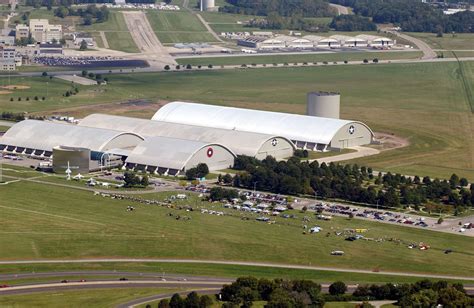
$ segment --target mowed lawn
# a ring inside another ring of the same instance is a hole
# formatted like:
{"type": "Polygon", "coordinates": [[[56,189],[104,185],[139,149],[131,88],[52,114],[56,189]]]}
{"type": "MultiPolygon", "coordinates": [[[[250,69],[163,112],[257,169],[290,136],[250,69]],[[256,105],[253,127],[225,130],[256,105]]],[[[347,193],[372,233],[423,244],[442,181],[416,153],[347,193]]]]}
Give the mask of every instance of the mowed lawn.
{"type": "Polygon", "coordinates": [[[382,60],[411,59],[420,58],[423,54],[417,51],[401,52],[355,52],[333,52],[313,54],[274,55],[248,56],[214,57],[201,57],[177,59],[177,63],[185,65],[187,64],[196,65],[206,65],[210,64],[215,65],[240,65],[244,64],[248,65],[255,64],[271,64],[275,63],[280,64],[287,63],[289,64],[306,62],[312,64],[318,61],[321,66],[323,61],[327,61],[331,62],[336,61],[362,61],[366,58],[370,63],[374,59],[382,60]]]}
{"type": "Polygon", "coordinates": [[[187,11],[181,11],[177,12],[171,11],[148,11],[146,14],[151,26],[162,43],[180,43],[203,42],[213,42],[217,40],[209,33],[202,22],[193,14],[187,11]]]}
{"type": "Polygon", "coordinates": [[[443,37],[437,37],[437,33],[406,33],[409,35],[423,40],[430,45],[433,49],[458,50],[474,50],[474,33],[464,33],[448,34],[444,34],[443,37]]]}
{"type": "MultiPolygon", "coordinates": [[[[303,235],[301,225],[302,214],[297,214],[301,219],[276,219],[277,223],[271,225],[253,220],[255,216],[246,222],[240,218],[241,213],[230,210],[225,210],[234,216],[219,216],[175,210],[151,205],[145,205],[95,196],[90,192],[44,184],[21,181],[1,187],[0,218],[1,229],[0,246],[9,248],[0,250],[0,259],[56,259],[116,257],[155,258],[179,258],[254,261],[343,267],[355,269],[405,271],[422,273],[468,275],[474,271],[472,260],[474,244],[472,238],[353,219],[336,218],[329,222],[316,221],[310,224],[320,225],[324,230],[321,234],[303,235]],[[382,238],[383,242],[365,241],[348,242],[341,236],[331,235],[327,237],[326,232],[364,227],[370,230],[364,236],[375,239],[382,238]],[[411,242],[425,242],[432,246],[428,251],[408,249],[406,245],[411,242]],[[330,256],[331,250],[345,250],[344,257],[330,256]],[[130,213],[125,209],[132,204],[138,209],[130,213]],[[175,220],[176,215],[187,216],[190,220],[175,220]],[[444,249],[453,249],[453,254],[444,255],[444,249]]],[[[202,204],[197,199],[181,202],[197,208],[201,206],[219,208],[215,205],[202,204]]]]}
{"type": "MultiPolygon", "coordinates": [[[[54,110],[64,113],[82,115],[97,112],[93,105],[138,99],[163,100],[187,100],[204,103],[296,113],[305,113],[306,92],[318,90],[342,92],[342,118],[365,121],[376,131],[398,134],[411,142],[410,147],[386,152],[376,156],[359,159],[358,163],[371,166],[375,169],[388,171],[448,178],[454,172],[474,182],[474,139],[473,135],[474,117],[470,111],[467,88],[472,98],[474,79],[474,62],[463,62],[462,76],[459,63],[448,63],[430,63],[381,65],[342,65],[328,67],[322,66],[303,68],[273,68],[253,70],[236,70],[118,75],[109,76],[110,81],[107,86],[79,87],[79,94],[71,97],[62,96],[70,87],[69,83],[55,79],[41,78],[11,77],[11,84],[29,85],[30,89],[14,90],[12,94],[0,95],[0,108],[4,111],[50,113],[54,110]],[[46,101],[26,101],[24,97],[45,96],[47,87],[50,91],[46,101]],[[21,102],[16,99],[22,97],[21,102]]],[[[150,119],[156,108],[134,108],[132,113],[150,119]]],[[[100,111],[114,113],[117,109],[111,106],[100,111]]],[[[0,83],[7,84],[8,78],[1,78],[0,83]]]]}
{"type": "Polygon", "coordinates": [[[66,290],[50,291],[32,294],[10,295],[2,295],[0,298],[0,307],[46,307],[50,308],[75,307],[86,307],[93,308],[114,307],[125,302],[138,298],[167,293],[172,293],[178,291],[182,291],[185,289],[151,288],[120,288],[93,290],[66,290]]]}

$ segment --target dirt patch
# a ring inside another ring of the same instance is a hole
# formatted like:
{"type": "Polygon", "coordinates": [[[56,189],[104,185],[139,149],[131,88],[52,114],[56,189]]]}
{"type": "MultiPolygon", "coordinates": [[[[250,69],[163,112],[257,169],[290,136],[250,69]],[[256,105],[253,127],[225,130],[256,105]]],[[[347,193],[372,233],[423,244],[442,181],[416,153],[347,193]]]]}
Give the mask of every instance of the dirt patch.
{"type": "Polygon", "coordinates": [[[9,85],[7,86],[2,86],[1,88],[9,90],[18,90],[29,89],[30,87],[31,86],[21,85],[9,85]]]}
{"type": "Polygon", "coordinates": [[[13,93],[14,92],[4,90],[0,90],[0,95],[4,95],[13,93]]]}
{"type": "Polygon", "coordinates": [[[377,149],[381,151],[391,150],[408,146],[411,143],[406,139],[401,137],[390,133],[375,132],[374,134],[375,136],[375,140],[380,143],[378,144],[370,146],[377,149]]]}

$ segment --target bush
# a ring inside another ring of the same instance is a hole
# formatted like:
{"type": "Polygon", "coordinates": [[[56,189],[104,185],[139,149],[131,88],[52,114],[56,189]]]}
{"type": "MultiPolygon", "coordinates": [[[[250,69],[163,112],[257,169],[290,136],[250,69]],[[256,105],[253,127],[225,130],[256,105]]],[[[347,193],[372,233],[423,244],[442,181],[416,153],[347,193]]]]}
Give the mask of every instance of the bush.
{"type": "Polygon", "coordinates": [[[197,68],[200,69],[203,67],[200,65],[198,65],[197,68]]]}
{"type": "Polygon", "coordinates": [[[16,100],[21,101],[22,100],[21,97],[17,97],[19,98],[16,100]]]}
{"type": "Polygon", "coordinates": [[[204,178],[208,173],[209,175],[209,169],[206,163],[201,163],[196,166],[196,167],[188,169],[185,174],[187,179],[190,180],[198,178],[204,178]]]}
{"type": "Polygon", "coordinates": [[[364,58],[363,63],[367,64],[365,63],[368,63],[368,61],[369,60],[365,59],[364,58]]]}
{"type": "Polygon", "coordinates": [[[170,66],[169,65],[165,65],[164,69],[167,71],[171,70],[170,69],[170,66]]]}
{"type": "Polygon", "coordinates": [[[336,281],[329,286],[329,294],[332,295],[343,295],[347,291],[347,287],[345,283],[341,281],[336,281]]]}
{"type": "Polygon", "coordinates": [[[187,70],[192,69],[192,65],[191,64],[187,64],[186,67],[186,69],[189,69],[187,70]]]}
{"type": "Polygon", "coordinates": [[[95,74],[91,72],[88,74],[89,79],[90,78],[94,78],[95,76],[95,74]]]}
{"type": "Polygon", "coordinates": [[[14,101],[13,96],[12,98],[11,96],[10,101],[14,101]]]}
{"type": "Polygon", "coordinates": [[[379,62],[378,58],[374,58],[372,62],[374,63],[378,63],[379,62]]]}
{"type": "Polygon", "coordinates": [[[175,68],[176,70],[180,70],[181,66],[180,68],[180,65],[176,65],[175,68]]]}
{"type": "Polygon", "coordinates": [[[38,96],[34,96],[34,100],[37,101],[38,101],[38,96]]]}
{"type": "Polygon", "coordinates": [[[42,77],[44,77],[48,76],[48,73],[46,72],[42,72],[42,77]]]}
{"type": "Polygon", "coordinates": [[[346,60],[344,60],[344,64],[347,64],[349,62],[346,60]]]}
{"type": "Polygon", "coordinates": [[[212,69],[213,67],[212,63],[211,65],[210,63],[208,66],[209,69],[212,69]]]}

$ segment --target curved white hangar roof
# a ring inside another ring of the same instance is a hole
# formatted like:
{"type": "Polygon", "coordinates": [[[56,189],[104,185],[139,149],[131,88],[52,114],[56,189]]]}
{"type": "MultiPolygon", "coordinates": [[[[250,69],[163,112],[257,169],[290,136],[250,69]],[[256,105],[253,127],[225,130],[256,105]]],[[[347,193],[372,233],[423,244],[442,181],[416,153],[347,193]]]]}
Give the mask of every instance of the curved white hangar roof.
{"type": "Polygon", "coordinates": [[[164,106],[156,112],[152,119],[158,121],[204,126],[282,136],[294,141],[299,146],[307,146],[314,147],[318,144],[325,145],[335,148],[343,148],[366,144],[372,141],[373,133],[368,126],[360,122],[293,114],[272,112],[238,108],[217,106],[193,103],[173,102],[164,106]]]}
{"type": "Polygon", "coordinates": [[[150,137],[134,148],[125,161],[128,167],[146,169],[147,171],[164,173],[168,170],[172,170],[171,174],[175,174],[196,166],[200,163],[206,163],[211,171],[224,169],[233,166],[234,162],[235,156],[230,150],[223,146],[218,144],[212,144],[195,141],[162,137],[150,137]]]}
{"type": "Polygon", "coordinates": [[[272,135],[223,129],[200,126],[181,124],[125,117],[100,114],[93,114],[86,117],[80,121],[79,125],[107,129],[114,129],[138,134],[142,136],[156,136],[185,139],[202,142],[215,143],[221,144],[227,147],[234,153],[238,155],[245,155],[262,159],[269,155],[279,159],[287,158],[293,155],[294,150],[294,146],[292,142],[286,138],[278,136],[272,135]]]}
{"type": "Polygon", "coordinates": [[[88,148],[93,151],[102,152],[114,148],[131,148],[142,142],[143,138],[135,134],[103,129],[86,127],[82,127],[75,125],[61,124],[44,121],[30,120],[24,120],[12,126],[0,140],[0,144],[13,147],[25,148],[44,151],[52,151],[53,148],[60,145],[64,146],[88,148]]]}

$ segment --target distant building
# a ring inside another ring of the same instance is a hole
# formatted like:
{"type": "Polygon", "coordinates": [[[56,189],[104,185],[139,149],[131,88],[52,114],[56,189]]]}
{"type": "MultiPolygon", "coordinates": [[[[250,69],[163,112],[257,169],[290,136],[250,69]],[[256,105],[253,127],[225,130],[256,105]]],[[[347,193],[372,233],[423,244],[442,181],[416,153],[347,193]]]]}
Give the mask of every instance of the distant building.
{"type": "Polygon", "coordinates": [[[16,39],[27,38],[31,35],[32,38],[37,42],[43,43],[46,42],[58,41],[63,38],[62,27],[61,25],[51,25],[47,19],[31,19],[29,25],[30,26],[22,25],[20,24],[16,26],[16,39]]]}
{"type": "Polygon", "coordinates": [[[28,25],[18,24],[15,29],[15,37],[18,41],[19,40],[23,38],[28,38],[30,33],[28,25]]]}
{"type": "Polygon", "coordinates": [[[16,69],[16,51],[14,47],[0,47],[0,70],[5,71],[12,71],[16,69]]]}
{"type": "Polygon", "coordinates": [[[40,55],[49,54],[62,54],[63,52],[63,48],[61,44],[40,44],[39,53],[40,55]]]}
{"type": "Polygon", "coordinates": [[[0,45],[3,46],[14,46],[15,42],[15,37],[13,36],[0,36],[0,45]]]}

